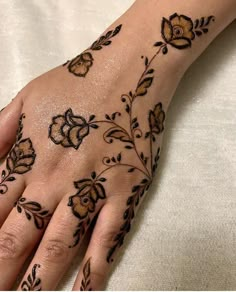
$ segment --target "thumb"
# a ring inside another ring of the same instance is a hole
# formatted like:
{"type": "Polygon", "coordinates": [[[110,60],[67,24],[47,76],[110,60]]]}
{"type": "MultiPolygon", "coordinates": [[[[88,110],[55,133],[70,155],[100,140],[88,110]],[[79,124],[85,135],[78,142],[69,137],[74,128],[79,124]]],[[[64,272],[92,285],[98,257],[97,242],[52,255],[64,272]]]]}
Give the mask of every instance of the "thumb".
{"type": "Polygon", "coordinates": [[[14,143],[15,142],[16,134],[23,104],[23,100],[19,93],[12,101],[9,105],[2,109],[0,113],[0,158],[4,157],[9,151],[14,143]]]}

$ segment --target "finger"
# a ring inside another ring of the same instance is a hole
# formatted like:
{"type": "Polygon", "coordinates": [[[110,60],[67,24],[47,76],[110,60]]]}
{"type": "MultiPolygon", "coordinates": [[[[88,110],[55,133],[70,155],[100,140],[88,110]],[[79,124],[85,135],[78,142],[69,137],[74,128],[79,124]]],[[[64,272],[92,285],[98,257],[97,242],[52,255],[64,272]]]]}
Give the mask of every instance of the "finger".
{"type": "MultiPolygon", "coordinates": [[[[117,242],[113,240],[115,239],[120,232],[120,227],[124,224],[123,217],[124,210],[125,207],[123,202],[119,202],[124,198],[118,198],[116,202],[108,203],[104,206],[99,214],[95,227],[92,234],[88,248],[79,272],[74,285],[73,290],[81,290],[85,291],[92,290],[104,290],[108,276],[110,272],[111,266],[111,262],[113,261],[114,253],[112,252],[116,252],[116,246],[117,242]]],[[[123,244],[123,238],[117,246],[117,248],[123,244]]]]}
{"type": "Polygon", "coordinates": [[[83,218],[79,219],[74,216],[73,206],[70,201],[70,198],[67,196],[62,199],[53,216],[42,240],[38,249],[18,289],[21,290],[27,287],[31,289],[35,289],[34,285],[28,282],[28,276],[32,275],[35,265],[39,265],[38,267],[36,276],[40,283],[37,289],[48,290],[55,290],[60,280],[69,267],[74,257],[78,251],[81,242],[93,219],[103,204],[100,199],[93,210],[86,215],[80,207],[81,214],[83,218]]]}
{"type": "Polygon", "coordinates": [[[23,176],[18,176],[18,177],[14,175],[9,173],[6,166],[6,161],[0,168],[0,229],[4,222],[14,206],[14,204],[19,197],[21,196],[24,191],[25,187],[25,181],[23,176]]]}
{"type": "Polygon", "coordinates": [[[31,170],[33,165],[35,161],[36,155],[34,147],[32,141],[28,138],[23,137],[23,121],[26,115],[21,114],[18,124],[19,124],[15,143],[8,155],[5,161],[4,166],[1,167],[0,178],[0,201],[1,199],[0,211],[2,211],[0,217],[0,225],[6,217],[10,210],[14,201],[20,196],[24,189],[24,179],[22,175],[26,173],[31,170]]]}
{"type": "Polygon", "coordinates": [[[0,127],[1,131],[0,140],[0,158],[1,158],[6,155],[6,154],[10,149],[15,141],[16,134],[21,113],[23,104],[23,100],[21,94],[19,94],[13,99],[11,103],[0,112],[0,127]]]}
{"type": "Polygon", "coordinates": [[[1,228],[0,233],[0,290],[10,290],[25,261],[41,238],[53,211],[56,208],[57,202],[52,199],[56,196],[50,196],[50,200],[48,200],[48,196],[52,194],[50,189],[43,185],[32,186],[28,186],[23,195],[18,201],[15,207],[11,212],[1,228]]]}

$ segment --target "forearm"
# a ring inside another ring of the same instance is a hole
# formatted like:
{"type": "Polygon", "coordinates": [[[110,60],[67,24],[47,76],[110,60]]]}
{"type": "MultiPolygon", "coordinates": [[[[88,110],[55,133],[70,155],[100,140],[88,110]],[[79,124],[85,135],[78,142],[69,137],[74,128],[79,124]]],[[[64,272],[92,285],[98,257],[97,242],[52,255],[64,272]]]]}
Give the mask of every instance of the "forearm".
{"type": "Polygon", "coordinates": [[[149,68],[155,69],[154,80],[150,91],[149,89],[150,99],[159,100],[165,103],[167,107],[176,88],[179,82],[186,70],[193,62],[206,48],[221,31],[235,19],[236,1],[234,0],[225,1],[217,0],[206,0],[202,6],[199,1],[191,0],[187,2],[174,0],[168,1],[148,0],[150,1],[137,0],[129,10],[116,21],[112,26],[114,29],[115,25],[122,24],[122,30],[113,52],[114,53],[109,62],[116,62],[122,64],[122,67],[113,68],[113,72],[118,75],[125,70],[131,76],[125,81],[130,84],[139,77],[143,64],[140,60],[141,56],[152,58],[159,49],[153,45],[157,42],[161,42],[167,46],[168,53],[164,55],[160,53],[158,57],[153,61],[149,68]],[[167,26],[162,25],[165,17],[165,23],[170,24],[172,30],[175,29],[173,21],[169,19],[175,14],[179,17],[183,15],[185,18],[184,28],[185,32],[183,36],[180,40],[176,40],[171,36],[167,26]],[[122,62],[125,58],[126,63],[122,62]]]}
{"type": "Polygon", "coordinates": [[[133,30],[138,29],[139,34],[143,35],[143,41],[144,43],[149,40],[158,40],[161,36],[161,24],[163,17],[168,19],[172,15],[175,13],[187,16],[191,19],[194,25],[195,20],[203,17],[214,16],[215,21],[207,26],[208,32],[199,37],[196,34],[196,30],[201,31],[201,29],[193,29],[196,37],[192,43],[191,50],[173,50],[173,54],[175,54],[177,60],[180,60],[182,66],[186,68],[201,54],[220,32],[224,30],[236,17],[236,0],[229,0],[225,1],[219,0],[207,0],[203,2],[202,1],[192,0],[187,1],[171,0],[168,1],[164,0],[137,0],[127,13],[127,18],[131,18],[133,21],[133,30]]]}

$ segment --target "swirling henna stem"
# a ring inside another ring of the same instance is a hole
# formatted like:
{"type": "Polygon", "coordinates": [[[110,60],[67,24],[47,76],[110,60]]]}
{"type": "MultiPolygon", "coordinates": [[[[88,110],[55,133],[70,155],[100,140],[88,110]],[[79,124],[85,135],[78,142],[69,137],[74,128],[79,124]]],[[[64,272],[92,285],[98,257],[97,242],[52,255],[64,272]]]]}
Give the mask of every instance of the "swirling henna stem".
{"type": "MultiPolygon", "coordinates": [[[[147,167],[144,162],[141,158],[139,153],[138,152],[135,142],[134,131],[132,128],[132,105],[130,108],[130,129],[131,135],[129,134],[127,130],[115,122],[114,121],[98,120],[89,122],[88,124],[92,124],[105,123],[111,124],[122,130],[129,138],[133,146],[133,148],[142,164],[146,172],[146,173],[139,168],[133,166],[128,164],[118,164],[121,165],[134,168],[140,171],[146,176],[148,176],[151,180],[151,175],[147,167]]],[[[106,141],[105,137],[103,135],[104,140],[106,141]]],[[[152,153],[151,156],[152,158],[152,153]]],[[[105,133],[106,135],[106,132],[105,133]]]]}
{"type": "MultiPolygon", "coordinates": [[[[161,51],[165,46],[166,48],[166,44],[162,44],[164,45],[161,45],[157,51],[150,60],[146,66],[145,69],[142,74],[137,84],[138,84],[135,91],[136,92],[138,88],[138,86],[145,75],[149,69],[152,63],[155,59],[157,56],[161,51]]],[[[134,98],[135,99],[137,96],[134,97],[134,98]]]]}
{"type": "MultiPolygon", "coordinates": [[[[145,60],[145,69],[142,74],[138,81],[135,91],[134,96],[131,92],[131,95],[121,95],[129,98],[130,104],[128,112],[129,116],[131,136],[134,145],[134,149],[146,172],[142,172],[149,178],[147,179],[143,179],[140,184],[133,187],[132,192],[133,193],[129,198],[127,202],[128,207],[124,213],[123,217],[125,221],[121,227],[119,232],[114,239],[115,243],[113,247],[109,251],[107,255],[107,262],[109,263],[113,261],[113,255],[118,247],[122,246],[125,237],[130,230],[132,221],[135,215],[135,208],[138,206],[140,199],[148,189],[152,182],[154,173],[153,168],[153,140],[152,129],[150,129],[150,135],[149,139],[150,149],[150,172],[148,169],[140,155],[137,148],[135,141],[135,137],[134,132],[132,128],[133,114],[133,107],[134,101],[138,95],[137,93],[139,89],[140,85],[143,80],[145,76],[149,72],[153,73],[155,71],[149,68],[162,49],[166,48],[166,44],[162,44],[152,58],[147,63],[147,57],[145,60]]],[[[152,82],[153,76],[150,83],[147,87],[149,87],[152,82]]]]}
{"type": "MultiPolygon", "coordinates": [[[[137,86],[135,90],[136,93],[139,85],[142,80],[148,71],[152,63],[164,47],[166,47],[166,44],[162,44],[157,51],[147,64],[146,63],[145,69],[142,74],[138,81],[137,86]]],[[[134,149],[136,153],[143,165],[149,175],[150,179],[152,176],[151,172],[152,174],[153,160],[152,141],[152,137],[150,134],[150,159],[151,169],[149,173],[149,171],[143,160],[141,159],[140,154],[139,155],[135,142],[134,145],[134,149]]],[[[132,138],[133,142],[135,140],[134,135],[132,129],[132,124],[133,114],[132,116],[133,103],[137,96],[137,94],[134,94],[132,99],[130,101],[130,126],[132,138]]]]}
{"type": "Polygon", "coordinates": [[[119,163],[112,165],[102,171],[97,177],[97,178],[101,177],[104,173],[115,167],[119,167],[117,166],[123,167],[127,167],[134,170],[137,170],[143,174],[148,178],[150,178],[150,176],[142,170],[139,168],[129,164],[122,163],[119,163]]]}
{"type": "Polygon", "coordinates": [[[126,105],[126,110],[130,117],[130,126],[133,144],[138,157],[143,163],[143,165],[147,170],[151,178],[150,182],[145,179],[138,185],[134,186],[132,190],[132,194],[127,201],[127,208],[123,215],[125,221],[123,225],[121,226],[120,231],[114,239],[115,244],[109,251],[107,257],[108,262],[113,261],[112,256],[118,247],[120,247],[123,243],[125,235],[129,232],[131,226],[131,222],[135,214],[135,207],[139,204],[139,200],[150,185],[159,161],[160,146],[153,162],[153,144],[156,140],[154,134],[159,135],[164,129],[163,125],[165,118],[165,114],[162,108],[162,104],[160,103],[156,104],[153,110],[150,110],[148,119],[150,131],[146,133],[145,138],[149,136],[150,152],[150,173],[148,170],[140,154],[138,153],[134,139],[135,139],[132,127],[133,119],[132,111],[133,103],[137,96],[142,96],[146,94],[148,89],[151,85],[154,77],[149,75],[155,71],[149,67],[161,51],[165,56],[168,52],[167,44],[178,49],[184,49],[190,47],[194,38],[208,32],[207,26],[208,26],[210,22],[214,20],[214,16],[204,17],[196,20],[194,24],[190,18],[184,15],[178,15],[176,12],[167,19],[163,17],[161,27],[161,32],[163,40],[155,43],[154,46],[159,48],[158,50],[149,61],[147,57],[145,59],[145,69],[139,80],[134,94],[131,92],[128,94],[122,96],[122,101],[127,103],[127,97],[130,103],[126,105]]]}
{"type": "Polygon", "coordinates": [[[132,139],[134,146],[134,150],[136,153],[143,166],[146,171],[146,175],[150,178],[151,178],[151,175],[147,167],[144,162],[141,158],[139,153],[138,152],[137,147],[135,141],[134,133],[132,129],[132,112],[133,100],[130,107],[130,127],[131,131],[132,139]]]}
{"type": "Polygon", "coordinates": [[[115,122],[114,121],[102,120],[97,120],[95,121],[89,122],[88,125],[102,123],[112,124],[113,125],[120,129],[127,134],[127,137],[128,135],[131,140],[131,138],[129,134],[126,129],[121,126],[115,122]]]}

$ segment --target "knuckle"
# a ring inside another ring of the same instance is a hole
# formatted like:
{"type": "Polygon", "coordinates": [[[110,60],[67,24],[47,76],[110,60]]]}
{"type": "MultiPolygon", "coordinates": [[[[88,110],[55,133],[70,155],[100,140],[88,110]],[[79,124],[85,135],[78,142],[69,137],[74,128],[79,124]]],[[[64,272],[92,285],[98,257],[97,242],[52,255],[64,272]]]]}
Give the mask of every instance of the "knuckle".
{"type": "Polygon", "coordinates": [[[103,230],[102,227],[94,238],[95,244],[101,246],[101,247],[110,249],[111,248],[114,246],[114,239],[118,232],[118,230],[112,229],[103,230]]]}
{"type": "Polygon", "coordinates": [[[2,231],[0,233],[0,259],[14,259],[19,257],[24,254],[24,250],[21,245],[17,237],[14,233],[10,233],[2,231]]]}
{"type": "Polygon", "coordinates": [[[96,278],[96,281],[100,281],[105,279],[107,276],[107,274],[105,270],[99,270],[101,271],[95,270],[93,271],[91,271],[91,279],[92,277],[95,281],[96,278]]]}
{"type": "Polygon", "coordinates": [[[62,262],[64,260],[68,259],[69,248],[66,243],[61,240],[55,239],[50,239],[44,244],[43,249],[43,253],[45,257],[46,261],[54,263],[62,262]]]}

